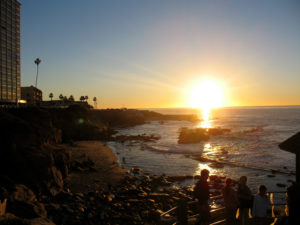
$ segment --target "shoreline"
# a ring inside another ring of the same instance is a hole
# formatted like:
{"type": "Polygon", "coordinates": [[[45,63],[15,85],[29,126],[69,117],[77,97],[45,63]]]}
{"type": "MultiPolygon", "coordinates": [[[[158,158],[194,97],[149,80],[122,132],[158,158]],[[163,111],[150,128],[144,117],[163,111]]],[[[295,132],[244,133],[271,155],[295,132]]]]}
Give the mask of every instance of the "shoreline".
{"type": "Polygon", "coordinates": [[[125,174],[125,170],[120,167],[118,160],[116,156],[110,148],[104,142],[98,141],[78,141],[74,143],[74,146],[62,145],[62,147],[71,150],[71,161],[83,163],[84,162],[90,161],[93,163],[92,170],[86,171],[72,171],[66,179],[65,182],[72,192],[84,192],[95,191],[95,189],[100,189],[104,190],[108,189],[110,185],[113,186],[120,182],[124,178],[125,174]]]}

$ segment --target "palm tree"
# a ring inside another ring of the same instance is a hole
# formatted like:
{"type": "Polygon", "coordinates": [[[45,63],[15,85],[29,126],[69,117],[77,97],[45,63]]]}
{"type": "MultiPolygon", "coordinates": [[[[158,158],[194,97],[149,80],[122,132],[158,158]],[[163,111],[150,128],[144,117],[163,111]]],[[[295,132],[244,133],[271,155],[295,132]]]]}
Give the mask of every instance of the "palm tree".
{"type": "Polygon", "coordinates": [[[88,97],[89,96],[85,96],[85,99],[87,103],[88,97]]]}
{"type": "Polygon", "coordinates": [[[73,103],[74,99],[73,95],[70,95],[69,100],[70,101],[72,101],[73,103]]]}
{"type": "Polygon", "coordinates": [[[61,94],[60,93],[59,98],[61,101],[64,99],[64,96],[61,94]]]}
{"type": "Polygon", "coordinates": [[[49,97],[51,100],[52,102],[53,94],[54,93],[50,93],[49,96],[49,97]]]}
{"type": "Polygon", "coordinates": [[[41,62],[42,61],[38,58],[34,61],[37,66],[37,71],[36,80],[35,87],[37,88],[38,72],[38,67],[41,62]]]}
{"type": "Polygon", "coordinates": [[[94,104],[94,108],[97,108],[97,98],[95,97],[93,98],[94,104]]]}
{"type": "Polygon", "coordinates": [[[83,96],[82,97],[81,95],[80,100],[82,103],[85,99],[85,97],[83,96]]]}

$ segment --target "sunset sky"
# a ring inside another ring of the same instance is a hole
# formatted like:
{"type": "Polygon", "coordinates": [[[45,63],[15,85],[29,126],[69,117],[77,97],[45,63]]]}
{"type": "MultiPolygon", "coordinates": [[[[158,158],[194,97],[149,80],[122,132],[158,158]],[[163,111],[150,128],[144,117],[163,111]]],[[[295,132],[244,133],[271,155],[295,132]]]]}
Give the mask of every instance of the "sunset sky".
{"type": "MultiPolygon", "coordinates": [[[[22,86],[34,85],[36,73],[35,57],[41,59],[38,87],[43,91],[45,100],[52,91],[56,100],[60,94],[68,96],[72,94],[77,101],[81,95],[88,95],[90,99],[97,96],[99,108],[116,107],[141,108],[168,107],[189,107],[190,90],[196,85],[208,80],[217,84],[222,88],[223,106],[268,105],[300,105],[300,1],[271,0],[243,1],[218,0],[196,1],[156,0],[105,0],[53,0],[49,1],[33,0],[21,0],[21,74],[22,86]]],[[[213,94],[208,92],[207,98],[213,94]]]]}

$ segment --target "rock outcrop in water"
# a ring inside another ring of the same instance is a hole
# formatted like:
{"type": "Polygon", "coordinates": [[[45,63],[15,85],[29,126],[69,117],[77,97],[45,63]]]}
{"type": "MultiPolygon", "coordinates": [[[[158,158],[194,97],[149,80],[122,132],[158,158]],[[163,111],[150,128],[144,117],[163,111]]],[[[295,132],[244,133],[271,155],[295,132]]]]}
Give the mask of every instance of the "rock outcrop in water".
{"type": "Polygon", "coordinates": [[[179,132],[178,143],[181,144],[185,144],[198,143],[202,141],[206,141],[209,140],[210,136],[212,136],[221,135],[225,133],[230,132],[230,129],[216,128],[197,128],[191,129],[184,127],[182,128],[181,128],[179,132]]]}

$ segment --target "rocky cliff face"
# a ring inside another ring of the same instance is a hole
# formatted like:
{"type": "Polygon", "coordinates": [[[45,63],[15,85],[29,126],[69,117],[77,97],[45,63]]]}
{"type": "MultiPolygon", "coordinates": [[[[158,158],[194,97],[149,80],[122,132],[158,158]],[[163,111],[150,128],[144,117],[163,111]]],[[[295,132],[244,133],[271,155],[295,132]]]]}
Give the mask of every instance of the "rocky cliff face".
{"type": "Polygon", "coordinates": [[[35,109],[22,109],[10,112],[0,112],[0,141],[1,145],[0,158],[0,170],[1,176],[6,176],[15,183],[20,183],[25,184],[37,191],[45,192],[50,190],[54,186],[58,188],[62,188],[62,173],[57,166],[63,164],[57,159],[61,158],[65,159],[64,164],[67,164],[67,154],[64,150],[58,151],[50,145],[61,141],[61,131],[58,129],[52,126],[51,118],[48,112],[34,108],[35,109]],[[59,155],[66,155],[63,157],[59,155]]]}
{"type": "Polygon", "coordinates": [[[68,151],[55,146],[55,144],[61,142],[62,138],[62,134],[61,130],[53,126],[51,115],[47,111],[36,108],[28,108],[24,109],[0,111],[0,200],[7,199],[7,211],[23,218],[46,217],[47,213],[43,205],[37,200],[36,195],[55,195],[61,191],[63,187],[63,178],[67,176],[70,156],[68,151]]]}

